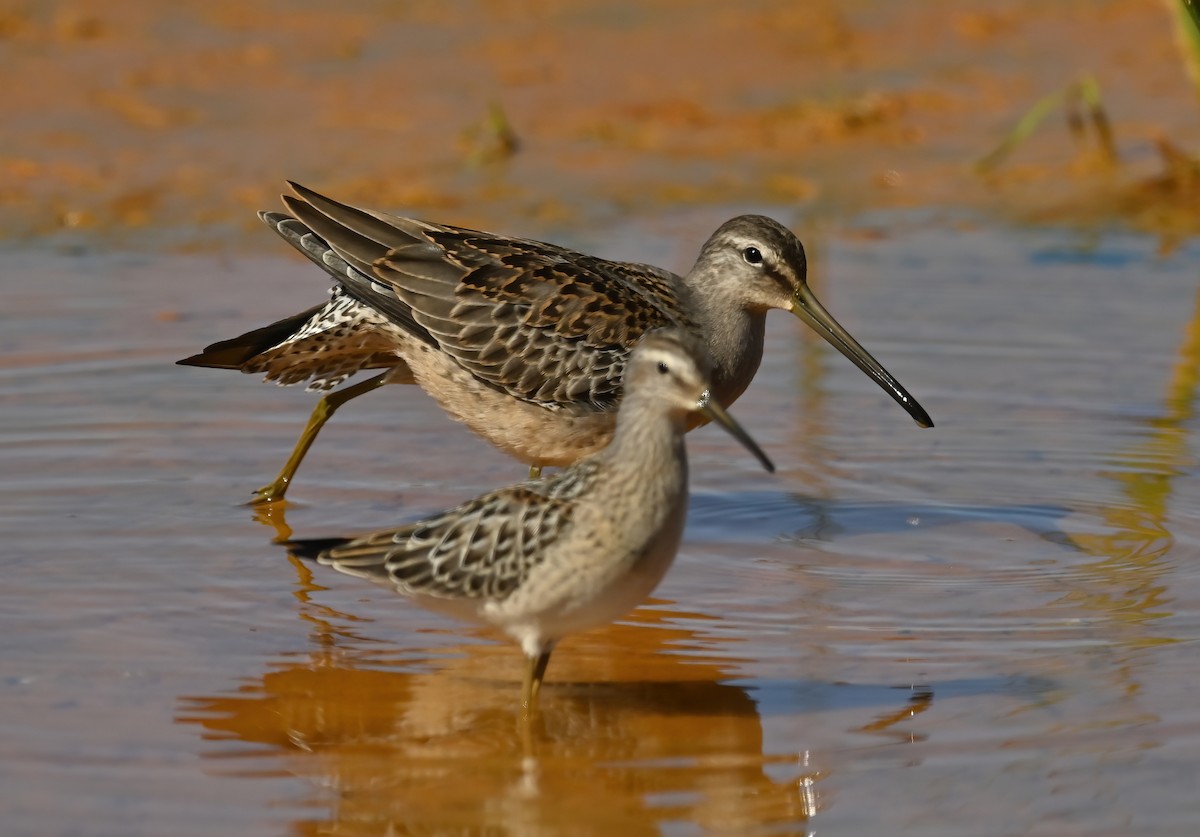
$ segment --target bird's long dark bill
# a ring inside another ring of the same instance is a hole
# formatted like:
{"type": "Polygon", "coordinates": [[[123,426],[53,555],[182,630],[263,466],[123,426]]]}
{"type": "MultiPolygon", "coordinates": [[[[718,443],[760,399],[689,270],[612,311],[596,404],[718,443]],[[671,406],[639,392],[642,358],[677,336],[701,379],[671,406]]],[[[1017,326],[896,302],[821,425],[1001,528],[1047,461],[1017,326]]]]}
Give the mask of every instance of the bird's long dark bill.
{"type": "Polygon", "coordinates": [[[811,327],[876,382],[904,408],[919,426],[926,428],[934,426],[930,416],[896,379],[841,326],[816,298],[812,291],[805,285],[794,294],[792,312],[811,327]]]}
{"type": "Polygon", "coordinates": [[[707,391],[697,404],[696,409],[712,420],[719,424],[753,454],[768,472],[774,473],[775,467],[771,461],[748,434],[725,410],[720,404],[713,400],[707,391]]]}

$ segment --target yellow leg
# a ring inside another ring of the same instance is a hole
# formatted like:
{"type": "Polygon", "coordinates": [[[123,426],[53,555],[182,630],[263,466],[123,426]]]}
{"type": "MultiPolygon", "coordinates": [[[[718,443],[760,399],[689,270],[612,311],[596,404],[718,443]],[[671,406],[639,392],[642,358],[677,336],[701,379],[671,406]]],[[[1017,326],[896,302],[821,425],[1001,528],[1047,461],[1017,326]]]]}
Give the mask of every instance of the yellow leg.
{"type": "Polygon", "coordinates": [[[531,465],[529,469],[529,479],[537,479],[541,477],[542,471],[542,466],[531,465]]]}
{"type": "Polygon", "coordinates": [[[527,657],[525,674],[523,682],[522,697],[522,706],[526,713],[533,713],[536,709],[538,696],[543,677],[548,664],[552,648],[552,645],[535,657],[527,657]]]}
{"type": "Polygon", "coordinates": [[[275,480],[266,486],[255,491],[251,505],[264,504],[282,500],[297,470],[321,429],[338,408],[350,400],[385,385],[386,372],[343,389],[324,395],[317,404],[291,455],[275,480]]]}

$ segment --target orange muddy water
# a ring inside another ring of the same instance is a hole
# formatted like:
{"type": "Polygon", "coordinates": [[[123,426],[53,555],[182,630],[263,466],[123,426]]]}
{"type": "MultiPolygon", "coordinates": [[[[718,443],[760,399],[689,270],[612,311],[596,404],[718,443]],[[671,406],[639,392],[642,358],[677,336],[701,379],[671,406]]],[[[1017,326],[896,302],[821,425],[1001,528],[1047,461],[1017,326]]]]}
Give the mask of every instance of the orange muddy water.
{"type": "Polygon", "coordinates": [[[1188,835],[1200,828],[1200,480],[1195,432],[1200,340],[1195,200],[1152,142],[1200,150],[1200,107],[1174,45],[1167,5],[1129,2],[707,3],[149,3],[0,3],[4,125],[0,147],[0,568],[0,830],[6,835],[755,834],[1188,835]],[[617,625],[567,639],[552,659],[538,719],[526,728],[517,706],[521,661],[513,645],[346,577],[291,562],[273,537],[358,532],[407,520],[524,476],[524,469],[447,420],[420,391],[393,386],[349,404],[318,439],[284,505],[258,512],[244,503],[283,464],[314,398],[228,372],[174,367],[176,358],[321,301],[328,283],[252,217],[275,205],[284,177],[364,205],[518,234],[684,270],[719,221],[747,209],[774,215],[803,236],[822,301],[927,407],[938,426],[922,431],[866,378],[790,316],[771,314],[762,371],[732,411],[780,466],[769,476],[727,435],[705,428],[689,436],[693,498],[681,556],[653,599],[617,625]],[[1100,83],[1122,160],[1104,165],[1053,119],[986,178],[970,171],[1035,100],[1088,74],[1100,83]]]}

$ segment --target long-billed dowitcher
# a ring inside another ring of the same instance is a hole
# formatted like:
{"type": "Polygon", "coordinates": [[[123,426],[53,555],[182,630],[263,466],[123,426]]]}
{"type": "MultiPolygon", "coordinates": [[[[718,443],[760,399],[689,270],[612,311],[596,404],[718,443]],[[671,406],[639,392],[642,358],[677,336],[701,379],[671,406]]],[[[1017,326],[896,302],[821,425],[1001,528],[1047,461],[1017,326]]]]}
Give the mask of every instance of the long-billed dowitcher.
{"type": "Polygon", "coordinates": [[[693,336],[674,328],[648,333],[631,353],[624,376],[625,391],[608,447],[544,480],[533,480],[493,491],[429,519],[360,537],[286,541],[292,553],[387,586],[437,609],[494,626],[519,643],[527,661],[522,692],[523,705],[532,708],[553,647],[564,635],[612,622],[644,600],[663,577],[677,553],[687,506],[687,463],[683,436],[695,410],[722,425],[751,451],[769,472],[774,466],[711,394],[703,344],[693,336]]]}
{"type": "Polygon", "coordinates": [[[766,311],[777,307],[802,319],[887,391],[924,428],[933,424],[925,410],[823,307],[806,283],[806,256],[801,242],[781,224],[760,215],[737,216],[719,227],[703,246],[694,268],[684,277],[650,265],[610,261],[544,243],[413,220],[343,205],[295,183],[282,200],[291,214],[264,212],[259,216],[281,236],[336,279],[329,302],[241,336],[211,345],[180,364],[242,370],[285,385],[310,380],[309,389],[329,391],[358,370],[384,368],[380,374],[323,396],[277,480],[256,492],[258,503],[281,499],[322,425],[344,402],[388,383],[418,383],[453,417],[538,472],[543,465],[566,465],[603,447],[612,434],[622,372],[632,346],[647,330],[680,325],[705,341],[713,360],[713,398],[727,408],[748,386],[761,362],[766,311]]]}

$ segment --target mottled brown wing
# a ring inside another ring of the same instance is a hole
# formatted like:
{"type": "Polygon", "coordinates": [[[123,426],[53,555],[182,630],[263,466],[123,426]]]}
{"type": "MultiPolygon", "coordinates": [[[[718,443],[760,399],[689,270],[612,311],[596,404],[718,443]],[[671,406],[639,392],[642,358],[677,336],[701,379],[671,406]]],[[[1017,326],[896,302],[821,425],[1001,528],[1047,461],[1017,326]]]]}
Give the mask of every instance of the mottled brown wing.
{"type": "Polygon", "coordinates": [[[399,529],[375,533],[324,551],[318,560],[342,572],[393,585],[403,593],[444,598],[501,600],[511,593],[542,559],[547,548],[560,537],[571,519],[571,504],[524,484],[492,492],[440,515],[399,529]]]}
{"type": "Polygon", "coordinates": [[[621,378],[628,353],[645,331],[668,325],[692,325],[684,317],[676,291],[676,276],[651,266],[603,260],[549,244],[356,210],[294,185],[300,199],[284,198],[288,208],[363,276],[342,280],[356,297],[385,311],[371,299],[390,296],[438,347],[484,383],[521,399],[556,408],[613,409],[618,401],[621,378]]]}
{"type": "Polygon", "coordinates": [[[618,401],[627,354],[646,331],[680,322],[674,296],[656,296],[638,282],[643,277],[625,266],[578,254],[557,252],[530,244],[526,249],[504,255],[465,259],[464,254],[478,255],[490,243],[476,235],[436,229],[427,235],[457,261],[484,262],[450,284],[422,274],[421,265],[391,255],[375,265],[376,273],[395,287],[397,295],[411,307],[415,318],[445,351],[476,377],[516,397],[550,406],[586,406],[610,410],[618,401]]]}

